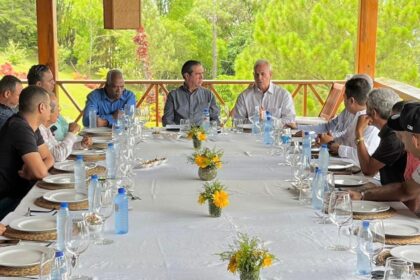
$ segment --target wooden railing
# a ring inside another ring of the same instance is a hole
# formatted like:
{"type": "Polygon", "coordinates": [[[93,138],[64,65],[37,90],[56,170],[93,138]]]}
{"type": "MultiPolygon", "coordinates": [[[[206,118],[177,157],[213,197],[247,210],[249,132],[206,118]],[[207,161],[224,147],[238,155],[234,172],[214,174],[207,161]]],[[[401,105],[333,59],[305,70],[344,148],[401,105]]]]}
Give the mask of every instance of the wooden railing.
{"type": "MultiPolygon", "coordinates": [[[[330,80],[274,80],[273,83],[286,87],[291,93],[295,101],[295,106],[297,110],[301,111],[301,115],[308,116],[308,97],[313,94],[313,100],[317,101],[317,115],[322,107],[332,83],[337,82],[344,83],[344,81],[330,80]]],[[[138,108],[146,101],[148,97],[152,97],[155,108],[155,124],[158,126],[160,122],[163,110],[163,106],[170,88],[174,88],[183,84],[183,80],[126,80],[125,83],[128,88],[137,86],[137,90],[132,90],[135,92],[142,91],[136,104],[138,108]],[[143,89],[138,88],[143,87],[143,89]]],[[[104,80],[60,80],[56,82],[59,89],[59,99],[62,93],[67,97],[78,112],[77,121],[79,121],[83,114],[84,103],[78,102],[68,86],[71,85],[87,85],[91,88],[86,87],[86,93],[82,94],[87,95],[92,88],[104,86],[104,80]]],[[[225,104],[221,87],[231,87],[230,92],[234,92],[234,100],[245,89],[255,81],[249,80],[205,80],[202,85],[212,91],[221,105],[225,104]]]]}

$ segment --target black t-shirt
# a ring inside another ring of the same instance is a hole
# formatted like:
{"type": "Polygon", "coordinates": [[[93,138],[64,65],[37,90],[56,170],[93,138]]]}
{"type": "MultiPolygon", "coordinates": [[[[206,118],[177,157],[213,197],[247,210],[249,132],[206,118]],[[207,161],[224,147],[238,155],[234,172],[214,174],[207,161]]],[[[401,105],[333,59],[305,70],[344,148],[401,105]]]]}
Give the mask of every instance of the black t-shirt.
{"type": "Polygon", "coordinates": [[[379,170],[380,174],[381,184],[383,185],[395,182],[404,182],[404,171],[406,166],[406,162],[407,156],[403,144],[394,131],[385,125],[378,134],[381,139],[380,144],[371,157],[386,165],[379,170]]]}
{"type": "Polygon", "coordinates": [[[32,152],[38,152],[38,146],[42,145],[44,141],[38,129],[34,132],[26,120],[22,117],[18,113],[9,118],[0,131],[0,198],[9,197],[18,198],[22,198],[36,182],[23,179],[18,175],[18,171],[22,169],[23,163],[22,156],[32,152]]]}

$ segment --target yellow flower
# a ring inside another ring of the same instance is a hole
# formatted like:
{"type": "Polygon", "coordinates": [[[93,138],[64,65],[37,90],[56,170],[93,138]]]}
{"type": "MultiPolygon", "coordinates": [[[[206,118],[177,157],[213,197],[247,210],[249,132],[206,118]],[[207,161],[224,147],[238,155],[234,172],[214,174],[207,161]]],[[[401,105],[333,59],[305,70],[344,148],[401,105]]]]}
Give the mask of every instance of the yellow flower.
{"type": "Polygon", "coordinates": [[[263,259],[262,266],[263,268],[268,267],[272,265],[272,259],[271,255],[267,254],[266,254],[263,259]]]}
{"type": "Polygon", "coordinates": [[[228,195],[225,191],[221,190],[222,191],[216,191],[213,195],[213,202],[215,205],[216,206],[220,208],[223,208],[229,205],[228,195]]]}
{"type": "Polygon", "coordinates": [[[202,168],[206,168],[208,164],[207,162],[207,158],[201,155],[197,155],[195,158],[195,162],[198,166],[202,168]]]}
{"type": "Polygon", "coordinates": [[[193,133],[191,132],[189,132],[187,136],[188,139],[192,139],[193,137],[193,133]]]}
{"type": "Polygon", "coordinates": [[[197,139],[201,141],[205,141],[207,137],[205,133],[199,132],[197,134],[197,139]]]}
{"type": "Polygon", "coordinates": [[[233,255],[230,259],[228,266],[228,271],[232,272],[230,273],[235,273],[237,270],[237,262],[236,255],[237,254],[233,255]]]}
{"type": "Polygon", "coordinates": [[[204,204],[206,200],[204,196],[200,194],[198,199],[198,203],[200,204],[204,204]]]}
{"type": "Polygon", "coordinates": [[[218,155],[215,155],[212,159],[213,163],[215,164],[216,168],[220,168],[222,167],[222,163],[218,155]]]}

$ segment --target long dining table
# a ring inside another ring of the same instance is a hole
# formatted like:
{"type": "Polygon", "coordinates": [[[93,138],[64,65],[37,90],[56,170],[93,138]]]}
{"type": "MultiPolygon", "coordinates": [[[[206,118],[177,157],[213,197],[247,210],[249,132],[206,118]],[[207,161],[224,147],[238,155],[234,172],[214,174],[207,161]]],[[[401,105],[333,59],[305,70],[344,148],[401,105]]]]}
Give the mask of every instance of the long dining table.
{"type": "MultiPolygon", "coordinates": [[[[239,275],[234,275],[227,271],[227,262],[221,261],[218,254],[228,249],[240,232],[260,238],[266,246],[277,258],[273,265],[261,271],[261,279],[307,279],[340,280],[355,279],[356,255],[349,251],[332,251],[327,247],[337,241],[337,227],[333,224],[320,224],[311,206],[301,204],[287,179],[291,178],[291,167],[278,165],[282,157],[272,155],[270,149],[252,134],[221,134],[203,143],[204,147],[223,149],[223,167],[219,169],[217,179],[226,186],[230,195],[230,205],[222,210],[221,218],[209,217],[207,205],[198,204],[197,199],[204,182],[198,179],[198,167],[186,161],[193,152],[192,141],[187,139],[169,140],[148,138],[136,146],[136,158],[153,159],[157,157],[167,157],[167,162],[159,167],[135,169],[135,192],[142,200],[130,200],[129,223],[129,233],[124,235],[113,234],[114,224],[113,216],[107,220],[105,228],[105,237],[114,241],[111,245],[91,245],[80,257],[81,264],[80,273],[99,279],[183,279],[239,279],[239,275]]],[[[29,206],[33,209],[43,209],[34,205],[34,200],[47,191],[35,186],[25,197],[15,211],[2,221],[7,224],[12,219],[25,214],[29,206]]],[[[392,219],[419,220],[401,203],[393,201],[392,205],[398,212],[392,219]]]]}

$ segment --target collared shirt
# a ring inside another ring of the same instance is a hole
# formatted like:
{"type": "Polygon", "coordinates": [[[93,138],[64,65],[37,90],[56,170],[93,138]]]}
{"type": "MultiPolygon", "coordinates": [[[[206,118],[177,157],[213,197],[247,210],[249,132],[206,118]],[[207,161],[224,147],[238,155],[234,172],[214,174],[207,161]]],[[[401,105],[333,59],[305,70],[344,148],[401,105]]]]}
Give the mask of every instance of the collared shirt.
{"type": "Polygon", "coordinates": [[[113,101],[106,95],[105,88],[101,88],[93,91],[87,96],[87,99],[83,117],[83,125],[88,128],[89,124],[89,110],[90,106],[94,107],[97,113],[100,118],[108,121],[108,126],[110,127],[115,124],[117,120],[113,118],[112,114],[118,110],[122,110],[126,104],[131,105],[135,105],[135,95],[129,90],[125,89],[119,99],[113,101]]]}
{"type": "Polygon", "coordinates": [[[189,119],[192,124],[200,124],[203,114],[204,108],[209,108],[210,120],[219,121],[219,110],[214,95],[207,88],[200,87],[191,93],[184,85],[182,85],[168,94],[164,109],[164,114],[162,118],[163,126],[170,124],[179,124],[181,119],[189,119]]]}
{"type": "Polygon", "coordinates": [[[379,146],[372,155],[371,157],[386,165],[379,170],[380,176],[380,180],[382,185],[398,182],[404,182],[404,172],[406,164],[407,155],[404,149],[404,146],[400,139],[397,136],[394,130],[393,130],[386,125],[379,131],[380,142],[379,146]]]}
{"type": "MultiPolygon", "coordinates": [[[[366,114],[366,110],[363,110],[356,113],[354,118],[343,135],[335,139],[336,143],[340,144],[338,151],[339,156],[345,158],[350,158],[355,165],[361,166],[358,159],[357,148],[355,141],[355,131],[358,119],[360,115],[366,114]]],[[[380,139],[378,135],[379,131],[376,127],[372,126],[368,126],[365,130],[363,136],[364,142],[360,144],[365,144],[369,155],[372,155],[379,145],[380,139]]]]}
{"type": "Polygon", "coordinates": [[[296,114],[292,96],[287,90],[270,82],[269,88],[264,94],[256,85],[251,86],[240,94],[237,99],[234,109],[234,116],[240,118],[249,118],[255,114],[256,107],[263,107],[265,111],[270,112],[273,117],[280,118],[289,123],[294,121],[296,114]]]}
{"type": "Polygon", "coordinates": [[[61,142],[57,141],[50,129],[41,124],[39,127],[39,129],[45,143],[47,144],[48,148],[53,156],[55,161],[59,162],[65,160],[70,154],[73,148],[78,149],[76,148],[81,148],[80,142],[76,143],[77,139],[76,135],[70,132],[69,131],[61,142]]]}
{"type": "Polygon", "coordinates": [[[298,130],[309,131],[313,131],[318,134],[331,132],[331,133],[334,138],[338,138],[346,133],[347,129],[354,119],[355,115],[349,112],[348,110],[344,109],[340,114],[331,120],[326,123],[315,125],[298,125],[298,130]]]}
{"type": "Polygon", "coordinates": [[[0,104],[0,130],[5,123],[13,114],[17,113],[18,110],[16,109],[10,108],[10,107],[3,104],[0,104]]]}

